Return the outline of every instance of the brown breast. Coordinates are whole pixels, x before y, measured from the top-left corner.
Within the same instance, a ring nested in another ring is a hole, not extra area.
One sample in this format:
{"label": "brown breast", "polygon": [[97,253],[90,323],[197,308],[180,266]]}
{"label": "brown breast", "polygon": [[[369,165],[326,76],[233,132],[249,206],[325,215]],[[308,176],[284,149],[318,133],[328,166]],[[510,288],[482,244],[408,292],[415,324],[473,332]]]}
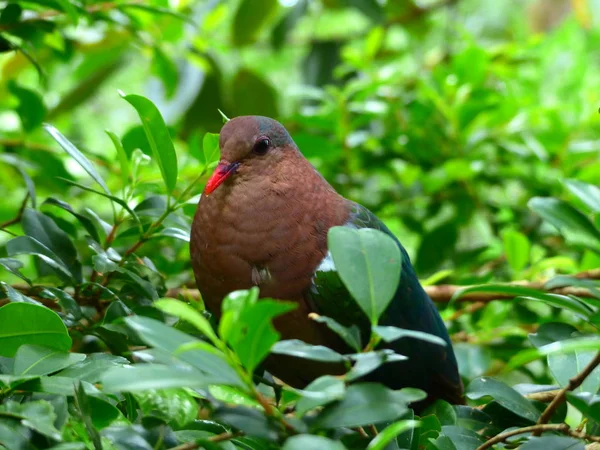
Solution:
{"label": "brown breast", "polygon": [[[219,315],[221,302],[224,296],[234,290],[259,286],[261,296],[296,301],[300,304],[296,314],[306,315],[310,309],[304,303],[304,293],[311,283],[313,272],[327,252],[327,231],[332,226],[344,224],[349,214],[346,200],[337,194],[299,153],[279,164],[277,173],[270,176],[249,180],[250,175],[241,170],[209,196],[201,198],[193,223],[190,247],[193,267],[198,287],[208,308],[214,314]],[[285,335],[294,334],[289,325],[284,331]]]}

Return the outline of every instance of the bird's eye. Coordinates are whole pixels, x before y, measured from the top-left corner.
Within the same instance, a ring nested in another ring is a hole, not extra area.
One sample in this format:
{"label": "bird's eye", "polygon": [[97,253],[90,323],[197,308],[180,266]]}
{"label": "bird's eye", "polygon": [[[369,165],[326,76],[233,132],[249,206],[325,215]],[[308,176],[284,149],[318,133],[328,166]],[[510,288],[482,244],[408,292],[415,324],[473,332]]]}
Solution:
{"label": "bird's eye", "polygon": [[266,137],[260,137],[255,143],[253,149],[253,153],[257,154],[258,155],[262,155],[266,154],[269,149],[271,145],[271,140]]}

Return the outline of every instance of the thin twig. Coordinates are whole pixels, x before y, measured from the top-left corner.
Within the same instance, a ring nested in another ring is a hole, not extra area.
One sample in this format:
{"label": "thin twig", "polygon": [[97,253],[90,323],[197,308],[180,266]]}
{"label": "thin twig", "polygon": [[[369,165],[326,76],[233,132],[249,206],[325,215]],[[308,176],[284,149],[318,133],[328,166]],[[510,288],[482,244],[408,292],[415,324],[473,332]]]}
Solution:
{"label": "thin twig", "polygon": [[531,393],[523,396],[529,400],[532,400],[544,403],[549,403],[553,401],[561,391],[559,388],[554,390]]}
{"label": "thin twig", "polygon": [[23,213],[25,209],[30,196],[29,197],[29,193],[27,193],[24,199],[16,216],[12,219],[0,224],[0,229],[3,229],[9,226],[17,223],[21,220]]}
{"label": "thin twig", "polygon": [[[225,432],[223,433],[204,439],[208,441],[215,443],[227,441],[244,435],[244,432]],[[191,442],[189,443],[186,443],[172,448],[171,450],[195,450],[199,448],[202,444]]]}
{"label": "thin twig", "polygon": [[565,422],[560,424],[538,424],[501,433],[488,440],[477,448],[477,450],[486,450],[490,448],[494,445],[503,442],[513,436],[529,433],[540,433],[540,434],[546,431],[553,431],[562,433],[579,439],[583,439],[594,442],[600,442],[600,436],[595,436],[573,430]]}
{"label": "thin twig", "polygon": [[[537,422],[538,425],[546,424],[551,418],[559,406],[565,401],[567,392],[572,391],[581,385],[585,380],[598,365],[600,365],[600,353],[599,351],[589,364],[578,374],[569,380],[568,384],[562,389],[560,391],[544,411]],[[534,432],[534,436],[540,436],[541,431]]]}

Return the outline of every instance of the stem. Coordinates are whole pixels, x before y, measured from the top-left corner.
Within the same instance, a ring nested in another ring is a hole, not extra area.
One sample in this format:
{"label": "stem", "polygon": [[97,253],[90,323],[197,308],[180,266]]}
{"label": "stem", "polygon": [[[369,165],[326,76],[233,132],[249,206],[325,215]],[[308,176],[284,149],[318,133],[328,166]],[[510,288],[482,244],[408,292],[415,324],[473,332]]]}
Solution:
{"label": "stem", "polygon": [[0,224],[0,229],[3,229],[11,225],[18,223],[21,219],[25,208],[29,199],[29,193],[27,193],[19,209],[17,214],[14,218]]}
{"label": "stem", "polygon": [[[559,406],[565,401],[567,392],[571,391],[580,386],[591,373],[600,363],[600,353],[599,351],[589,364],[577,375],[569,380],[568,384],[562,389],[559,392],[549,405],[546,408],[538,420],[537,425],[546,424],[551,418]],[[538,437],[541,433],[541,431],[536,430],[533,435]]]}
{"label": "stem", "polygon": [[[204,440],[216,443],[221,442],[227,441],[244,435],[244,433],[240,431],[236,432],[226,432],[216,435],[210,437],[205,439]],[[195,450],[199,448],[201,444],[193,442],[194,443],[187,443],[171,448],[171,450]]]}
{"label": "stem", "polygon": [[569,425],[563,423],[559,424],[539,424],[505,432],[497,435],[478,447],[476,450],[486,450],[498,443],[503,442],[510,437],[531,432],[535,435],[547,431],[555,431],[577,438],[595,442],[600,442],[600,437],[589,435],[576,431],[570,429]]}

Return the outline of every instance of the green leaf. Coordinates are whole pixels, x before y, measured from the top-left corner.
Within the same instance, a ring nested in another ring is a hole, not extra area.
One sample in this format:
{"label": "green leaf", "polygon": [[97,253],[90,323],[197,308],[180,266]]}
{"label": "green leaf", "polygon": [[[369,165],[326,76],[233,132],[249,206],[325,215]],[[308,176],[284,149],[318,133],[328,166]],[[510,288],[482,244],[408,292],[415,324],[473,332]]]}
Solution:
{"label": "green leaf", "polygon": [[125,187],[129,185],[130,171],[129,166],[129,162],[128,158],[121,141],[116,134],[109,130],[105,130],[105,132],[111,140],[115,148],[117,156],[120,166],[120,171],[122,186]]}
{"label": "green leaf", "polygon": [[27,208],[23,211],[22,222],[22,226],[25,233],[29,236],[49,249],[52,253],[60,258],[60,262],[67,267],[77,282],[81,282],[82,278],[81,270],[81,265],[78,259],[77,251],[73,243],[67,234],[60,228],[56,224],[51,218],[38,211]]}
{"label": "green leaf", "polygon": [[600,396],[593,394],[589,392],[582,392],[578,393],[568,392],[566,393],[568,402],[574,406],[586,416],[598,422],[600,421]]}
{"label": "green leaf", "polygon": [[63,352],[47,347],[36,345],[22,345],[15,354],[14,369],[14,375],[45,375],[57,372],[78,362],[82,361],[86,358],[85,354]]}
{"label": "green leaf", "polygon": [[[223,354],[213,347],[182,332],[150,318],[138,316],[125,318],[127,325],[135,331],[144,342],[173,356],[197,368],[205,379],[224,384],[243,386],[243,383],[233,368],[229,366]],[[185,345],[189,347],[184,351],[179,351]]]}
{"label": "green leaf", "polygon": [[193,422],[198,417],[199,407],[197,401],[187,390],[183,389],[149,389],[141,392],[137,392],[133,394],[140,408],[146,417],[149,416],[160,418],[175,428],[179,429]]}
{"label": "green leaf", "polygon": [[6,243],[6,249],[8,256],[22,255],[24,254],[33,255],[39,258],[53,269],[63,280],[68,281],[73,280],[73,276],[69,270],[57,255],[55,255],[52,251],[36,240],[28,236],[19,236]]}
{"label": "green leaf", "polygon": [[539,437],[530,437],[526,442],[519,446],[519,450],[584,450],[586,447],[585,442],[580,440],[565,436],[543,436]]}
{"label": "green leaf", "polygon": [[192,324],[212,342],[218,346],[220,340],[215,333],[209,321],[197,311],[189,305],[174,299],[164,298],[158,300],[153,303],[154,307],[159,309],[168,314],[175,316]]}
{"label": "green leaf", "polygon": [[25,132],[30,132],[41,125],[46,115],[47,110],[40,95],[36,92],[18,85],[14,80],[8,81],[8,89],[19,101],[19,106],[15,109],[21,121],[22,127]]}
{"label": "green leaf", "polygon": [[308,344],[299,340],[294,339],[292,340],[285,340],[277,342],[271,349],[271,353],[292,356],[316,361],[329,362],[342,362],[347,361],[346,357],[325,346]]}
{"label": "green leaf", "polygon": [[411,420],[404,420],[393,423],[378,433],[378,435],[371,441],[367,447],[367,450],[385,450],[387,445],[399,435],[411,429],[418,427],[421,423],[419,421]]}
{"label": "green leaf", "polygon": [[0,266],[2,267],[14,275],[20,278],[28,284],[31,285],[31,280],[24,276],[19,270],[23,267],[23,263],[17,259],[9,258],[0,258]]}
{"label": "green leaf", "polygon": [[504,249],[507,260],[513,271],[518,272],[524,269],[529,262],[530,254],[530,245],[529,241],[525,235],[517,231],[512,230],[508,230],[503,233],[503,239]]}
{"label": "green leaf", "polygon": [[256,41],[262,29],[276,12],[278,8],[279,4],[277,0],[241,0],[233,18],[232,29],[232,36],[233,44],[238,47],[250,44]]}
{"label": "green leaf", "polygon": [[540,413],[531,402],[523,397],[513,389],[500,381],[487,377],[481,377],[472,381],[469,385],[466,391],[467,397],[477,400],[490,395],[495,401],[508,410],[532,422],[536,422],[540,415]]}
{"label": "green leaf", "polygon": [[[548,365],[554,377],[561,387],[565,387],[569,382],[569,380],[582,371],[591,361],[596,356],[596,351],[582,351],[567,353],[558,353],[548,355]],[[561,341],[568,340],[573,338],[583,336],[575,328],[567,324],[555,323],[543,323],[538,329],[537,333],[528,335],[531,341],[538,348]],[[600,387],[600,368],[596,368],[584,381],[581,386],[577,388],[575,392],[597,392]]]}
{"label": "green leaf", "polygon": [[96,430],[100,430],[107,427],[121,415],[119,409],[103,399],[93,396],[88,396],[88,400],[90,407],[90,411],[91,421]]}
{"label": "green leaf", "polygon": [[167,98],[171,98],[176,91],[178,86],[179,76],[177,65],[175,63],[160,47],[156,46],[154,49],[152,64],[152,70],[155,75],[160,78]]}
{"label": "green leaf", "polygon": [[356,380],[368,374],[387,362],[401,361],[407,359],[407,357],[396,353],[392,350],[388,349],[383,349],[385,350],[373,351],[366,353],[359,353],[348,356],[355,361],[355,363],[351,370],[346,374],[345,378],[349,381]]}
{"label": "green leaf", "polygon": [[276,317],[291,311],[297,307],[296,303],[278,301],[267,299],[263,299],[253,304],[249,305],[240,312],[239,321],[230,338],[228,341],[237,354],[242,364],[249,372],[253,372],[268,354],[272,347],[278,340],[280,335],[275,329],[272,324],[272,320]]}
{"label": "green leaf", "polygon": [[130,366],[116,367],[108,369],[101,377],[104,392],[122,392],[124,391],[135,392],[145,391],[149,389],[158,389],[181,388],[187,387],[192,388],[204,388],[211,384],[216,384],[220,382],[217,376],[209,378],[197,369],[177,366],[169,366],[161,364],[138,364]]}
{"label": "green leaf", "polygon": [[54,127],[45,123],[44,128],[75,161],[101,186],[106,194],[111,195],[110,191],[103,179],[97,171],[93,164],[89,161],[85,155],[80,151],[64,136]]}
{"label": "green leaf", "polygon": [[342,400],[346,390],[345,383],[340,379],[329,375],[325,375],[315,380],[300,392],[302,396],[298,401],[296,405],[296,412],[300,418],[310,410],[330,403],[336,400]]}
{"label": "green leaf", "polygon": [[406,337],[417,339],[442,346],[446,346],[447,344],[445,340],[433,334],[390,326],[373,326],[373,332],[383,339],[387,343]]}
{"label": "green leaf", "polygon": [[436,416],[440,422],[441,426],[448,425],[453,425],[457,424],[457,416],[455,411],[452,405],[447,402],[443,400],[437,400],[431,405],[423,412],[423,416],[432,414]]}
{"label": "green leaf", "polygon": [[395,293],[399,284],[402,261],[400,250],[392,238],[381,231],[367,228],[357,230],[347,227],[334,227],[329,230],[328,237],[328,244],[332,257],[341,279],[361,308],[370,320],[372,324],[376,324],[380,316],[384,312]]}
{"label": "green leaf", "polygon": [[141,223],[139,218],[137,215],[129,206],[125,201],[119,198],[94,189],[73,181],[58,177],[63,181],[67,183],[80,188],[89,192],[92,192],[99,195],[107,198],[116,203],[122,207],[128,212],[138,225],[141,228]]}
{"label": "green leaf", "polygon": [[70,378],[91,383],[95,383],[99,381],[103,373],[113,367],[121,367],[130,364],[128,360],[122,357],[103,353],[93,353],[87,355],[86,359],[71,366],[63,370],[56,375],[60,377]]}
{"label": "green leaf", "polygon": [[582,181],[571,179],[567,179],[564,183],[571,193],[577,197],[595,213],[600,213],[600,189],[598,186],[586,183]]}
{"label": "green leaf", "polygon": [[205,165],[208,166],[212,163],[219,161],[220,157],[219,138],[219,134],[211,133],[205,133],[203,140],[202,145],[204,160]]}
{"label": "green leaf", "polygon": [[309,317],[313,320],[320,323],[325,323],[329,329],[336,333],[349,347],[358,352],[362,351],[362,345],[359,327],[355,325],[348,327],[343,326],[332,318],[315,314],[311,314]]}
{"label": "green leaf", "polygon": [[76,218],[90,235],[96,242],[100,242],[100,237],[98,231],[94,225],[91,219],[85,216],[74,211],[72,207],[67,203],[61,200],[50,197],[43,202],[42,206],[47,205],[51,205],[56,206],[68,212]]}
{"label": "green leaf", "polygon": [[54,423],[56,419],[56,414],[50,402],[43,400],[37,400],[24,403],[18,403],[14,401],[9,401],[0,406],[0,416],[11,416],[21,420],[21,424],[43,435],[55,440],[61,440],[61,433],[55,428]]}
{"label": "green leaf", "polygon": [[567,240],[576,244],[587,246],[593,246],[596,250],[600,249],[600,232],[588,218],[582,213],[567,203],[559,199],[551,198],[534,197],[528,203],[529,208],[538,214],[545,220],[553,225],[564,235]]}
{"label": "green leaf", "polygon": [[154,158],[158,163],[168,194],[172,193],[176,186],[178,173],[176,152],[168,130],[163,118],[158,109],[150,100],[141,95],[122,95],[122,97],[135,108],[138,113],[151,148]]}
{"label": "green leaf", "polygon": [[346,450],[346,448],[340,441],[336,441],[320,436],[304,434],[300,434],[291,437],[286,440],[283,446],[282,450]]}
{"label": "green leaf", "polygon": [[60,351],[69,351],[72,341],[64,324],[56,313],[45,307],[24,303],[8,303],[0,308],[0,356],[13,357],[21,345],[28,344],[44,345]]}
{"label": "green leaf", "polygon": [[315,419],[314,428],[321,428],[354,427],[394,420],[408,411],[408,399],[402,391],[393,391],[379,384],[371,383],[360,383],[349,386],[344,399],[328,406]]}

